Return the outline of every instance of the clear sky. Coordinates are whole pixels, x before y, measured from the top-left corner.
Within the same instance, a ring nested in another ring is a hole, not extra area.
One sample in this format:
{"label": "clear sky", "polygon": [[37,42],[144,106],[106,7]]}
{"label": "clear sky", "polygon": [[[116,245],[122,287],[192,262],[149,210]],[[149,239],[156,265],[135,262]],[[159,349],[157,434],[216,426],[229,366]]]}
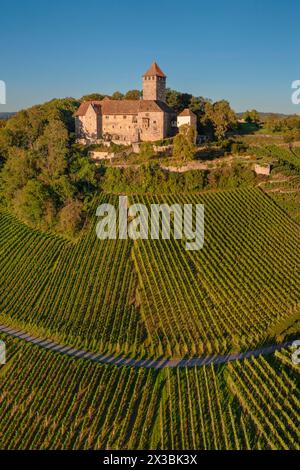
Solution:
{"label": "clear sky", "polygon": [[0,105],[0,111],[13,111],[57,97],[72,96],[76,98],[91,92],[111,93],[116,90],[124,91],[134,88],[141,88],[141,75],[155,59],[168,76],[168,87],[215,99],[227,99],[236,111],[255,108],[261,111],[300,113],[300,105],[296,106],[291,104],[291,82],[300,78],[300,65],[299,56],[300,0],[289,0],[285,2],[277,0],[147,0],[71,0],[22,0],[1,1],[0,45],[0,80],[5,80],[7,87],[7,105]]}

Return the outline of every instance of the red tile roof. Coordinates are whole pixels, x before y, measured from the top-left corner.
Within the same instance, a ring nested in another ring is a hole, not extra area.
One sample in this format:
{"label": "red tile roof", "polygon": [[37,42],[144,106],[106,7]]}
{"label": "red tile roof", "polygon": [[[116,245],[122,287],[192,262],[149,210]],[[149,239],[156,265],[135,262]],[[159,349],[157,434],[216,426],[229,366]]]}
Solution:
{"label": "red tile roof", "polygon": [[76,116],[84,116],[87,111],[89,106],[92,105],[96,113],[96,114],[109,115],[136,115],[140,112],[161,112],[170,113],[174,114],[174,111],[165,103],[160,101],[148,100],[112,100],[107,97],[101,101],[91,101],[83,102],[80,106],[75,115]]}
{"label": "red tile roof", "polygon": [[93,108],[96,113],[97,114],[101,114],[101,101],[86,101],[82,103],[75,114],[75,116],[84,116],[86,113],[90,105],[92,105]]}
{"label": "red tile roof", "polygon": [[187,108],[183,110],[178,116],[196,116],[195,113],[194,113],[189,109]]}
{"label": "red tile roof", "polygon": [[166,77],[166,76],[157,64],[155,61],[145,73],[143,76],[153,76]]}

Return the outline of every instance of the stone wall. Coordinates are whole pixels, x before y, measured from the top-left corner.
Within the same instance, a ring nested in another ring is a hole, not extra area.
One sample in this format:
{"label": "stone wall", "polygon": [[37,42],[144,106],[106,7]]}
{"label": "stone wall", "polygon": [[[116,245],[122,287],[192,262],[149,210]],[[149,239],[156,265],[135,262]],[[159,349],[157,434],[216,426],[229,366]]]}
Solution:
{"label": "stone wall", "polygon": [[96,140],[101,136],[101,115],[97,115],[94,110],[92,106],[89,106],[88,110],[84,116],[77,116],[75,120],[75,125],[76,135],[78,139],[84,138],[88,141],[94,142]]}
{"label": "stone wall", "polygon": [[154,141],[163,139],[165,136],[165,131],[164,112],[140,112],[138,115],[138,122],[140,130],[140,141]]}
{"label": "stone wall", "polygon": [[138,128],[138,120],[137,115],[104,115],[102,121],[102,133],[105,137],[105,134],[109,134],[113,139],[118,141],[133,142],[137,141],[139,137]]}
{"label": "stone wall", "polygon": [[160,140],[173,135],[175,130],[172,126],[173,115],[169,113],[165,113],[161,111],[141,112],[135,115],[97,115],[91,106],[85,116],[77,116],[75,121],[76,129],[76,135],[78,140],[85,139],[87,143],[94,143],[100,139],[108,139],[119,143],[131,145],[133,142],[146,141],[153,141]]}
{"label": "stone wall", "polygon": [[270,164],[262,166],[263,165],[255,164],[254,169],[255,173],[258,175],[262,175],[269,176],[271,172],[271,166]]}
{"label": "stone wall", "polygon": [[143,100],[156,100],[165,102],[166,100],[166,78],[157,76],[152,77],[150,76],[147,76],[143,77]]}

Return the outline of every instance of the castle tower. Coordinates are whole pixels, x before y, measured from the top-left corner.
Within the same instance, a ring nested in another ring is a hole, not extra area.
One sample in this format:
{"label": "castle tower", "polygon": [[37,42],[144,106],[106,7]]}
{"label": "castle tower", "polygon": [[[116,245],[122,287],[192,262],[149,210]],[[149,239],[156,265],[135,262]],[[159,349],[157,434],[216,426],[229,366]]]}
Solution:
{"label": "castle tower", "polygon": [[152,100],[166,102],[166,75],[162,71],[158,65],[154,62],[151,66],[146,72],[143,76],[143,100]]}

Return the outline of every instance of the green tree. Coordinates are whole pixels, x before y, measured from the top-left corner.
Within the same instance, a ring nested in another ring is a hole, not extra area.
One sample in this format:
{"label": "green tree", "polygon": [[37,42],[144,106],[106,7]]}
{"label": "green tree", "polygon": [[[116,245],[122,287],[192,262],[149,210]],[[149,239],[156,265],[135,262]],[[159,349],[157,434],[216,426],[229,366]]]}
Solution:
{"label": "green tree", "polygon": [[192,99],[192,95],[187,93],[182,93],[175,90],[170,89],[166,89],[166,101],[168,105],[178,113],[189,107],[190,104]]}
{"label": "green tree", "polygon": [[36,180],[29,180],[24,187],[17,192],[13,200],[13,206],[18,217],[25,222],[34,227],[47,229],[49,227],[46,227],[43,218],[47,204],[51,203],[48,192],[42,183]]}
{"label": "green tree", "polygon": [[142,142],[140,146],[140,156],[144,158],[149,158],[153,156],[154,154],[153,144],[150,142]]}
{"label": "green tree", "polygon": [[195,140],[195,131],[190,125],[184,125],[179,127],[179,133],[174,137],[173,144],[173,157],[182,159],[184,161],[192,160],[195,156],[196,151]]}
{"label": "green tree", "polygon": [[118,91],[117,91],[113,93],[111,97],[114,100],[120,100],[124,99],[124,94]]}
{"label": "green tree", "polygon": [[282,131],[283,127],[283,121],[278,114],[271,114],[266,118],[265,122],[265,126],[267,130],[267,131],[272,133],[274,132],[278,132]]}
{"label": "green tree", "polygon": [[81,97],[79,101],[81,102],[88,101],[102,101],[104,99],[106,95],[98,93],[90,93],[92,94],[88,94]]}
{"label": "green tree", "polygon": [[[58,100],[53,100],[45,104],[36,106],[18,113],[10,119],[4,129],[0,129],[0,156],[4,164],[1,170],[0,179],[1,200],[19,217],[28,224],[45,229],[57,230],[61,224],[61,210],[73,200],[71,207],[74,213],[87,204],[97,186],[95,174],[95,167],[89,162],[86,150],[81,150],[79,146],[74,143],[74,113],[80,103],[70,98]],[[81,225],[76,222],[73,226],[74,230]],[[80,219],[84,216],[82,208]]]}
{"label": "green tree", "polygon": [[220,140],[224,138],[229,130],[235,128],[237,125],[237,120],[236,115],[226,100],[222,100],[214,103],[207,102],[205,106],[205,113],[202,119],[202,123],[210,126],[213,131],[213,133],[218,140]]}
{"label": "green tree", "polygon": [[251,123],[258,125],[260,122],[260,115],[257,110],[253,109],[252,111],[248,110],[243,114],[243,118],[246,122]]}
{"label": "green tree", "polygon": [[21,148],[14,148],[9,149],[8,157],[1,173],[1,178],[3,181],[3,193],[8,206],[10,205],[17,191],[23,188],[29,180],[34,178],[36,175],[35,158],[33,158],[32,153]]}
{"label": "green tree", "polygon": [[140,100],[142,95],[141,91],[139,90],[129,90],[125,95],[124,99],[125,98],[127,100]]}
{"label": "green tree", "polygon": [[69,149],[69,139],[68,132],[63,122],[56,119],[49,122],[41,136],[35,142],[34,148],[38,154],[37,165],[38,169],[41,170],[40,179],[44,181],[45,183],[50,185],[65,172],[67,165],[67,157]]}
{"label": "green tree", "polygon": [[59,214],[59,229],[61,233],[65,236],[73,237],[80,228],[82,223],[82,214],[83,206],[82,202],[77,199],[69,199],[66,204],[61,210]]}

